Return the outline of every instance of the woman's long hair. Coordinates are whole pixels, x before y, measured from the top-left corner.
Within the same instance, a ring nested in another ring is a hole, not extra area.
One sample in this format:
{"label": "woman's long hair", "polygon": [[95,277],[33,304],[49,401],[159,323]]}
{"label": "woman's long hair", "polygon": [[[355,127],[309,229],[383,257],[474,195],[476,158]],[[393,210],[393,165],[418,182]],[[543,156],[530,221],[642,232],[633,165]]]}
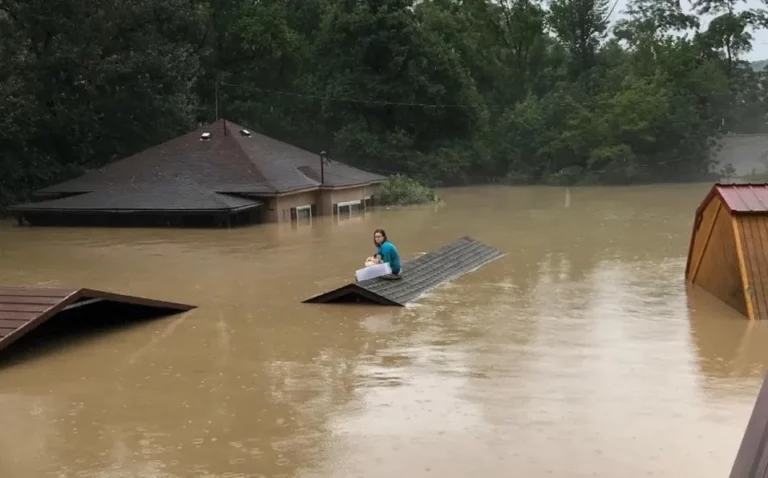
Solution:
{"label": "woman's long hair", "polygon": [[373,242],[376,247],[379,247],[380,245],[376,243],[375,237],[376,233],[378,233],[382,235],[383,239],[382,244],[388,241],[387,235],[385,231],[382,229],[376,229],[373,234],[374,238]]}

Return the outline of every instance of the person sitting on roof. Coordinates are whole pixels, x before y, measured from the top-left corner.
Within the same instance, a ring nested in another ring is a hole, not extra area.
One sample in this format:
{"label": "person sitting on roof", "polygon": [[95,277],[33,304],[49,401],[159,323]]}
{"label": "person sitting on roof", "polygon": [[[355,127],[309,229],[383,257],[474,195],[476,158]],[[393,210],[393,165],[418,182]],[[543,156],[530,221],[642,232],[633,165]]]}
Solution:
{"label": "person sitting on roof", "polygon": [[392,271],[391,276],[384,276],[384,278],[392,279],[396,279],[400,278],[401,266],[399,253],[396,247],[388,239],[386,233],[383,229],[376,229],[374,232],[374,243],[377,248],[376,257],[379,258],[380,263],[388,263]]}

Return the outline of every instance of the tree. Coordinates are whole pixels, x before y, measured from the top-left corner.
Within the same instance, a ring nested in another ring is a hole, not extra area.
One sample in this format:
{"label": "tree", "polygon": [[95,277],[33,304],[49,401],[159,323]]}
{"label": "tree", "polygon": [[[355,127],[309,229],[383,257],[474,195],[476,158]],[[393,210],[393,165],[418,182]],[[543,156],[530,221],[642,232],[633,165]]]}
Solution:
{"label": "tree", "polygon": [[[768,26],[764,9],[744,9],[739,0],[695,0],[695,16],[683,10],[679,0],[630,0],[624,20],[610,31],[607,21],[615,5],[607,0],[263,0],[101,0],[65,0],[53,3],[40,0],[0,0],[0,185],[0,206],[26,197],[33,190],[168,139],[198,123],[225,116],[271,136],[377,172],[409,174],[433,185],[496,181],[516,183],[623,183],[707,178],[713,144],[726,132],[766,132],[768,74],[754,71],[742,58],[751,49],[754,30]],[[699,16],[715,16],[703,29]]]}
{"label": "tree", "polygon": [[38,0],[3,0],[0,4],[0,26],[4,39],[0,52],[0,90],[4,93],[0,113],[7,128],[4,133],[0,177],[22,178],[22,187],[0,184],[0,195],[9,200],[26,194],[31,188],[136,151],[191,126],[196,104],[192,95],[192,86],[198,72],[198,61],[183,34],[201,26],[195,10],[186,9],[183,0],[121,2],[113,1],[62,1],[55,4]]}

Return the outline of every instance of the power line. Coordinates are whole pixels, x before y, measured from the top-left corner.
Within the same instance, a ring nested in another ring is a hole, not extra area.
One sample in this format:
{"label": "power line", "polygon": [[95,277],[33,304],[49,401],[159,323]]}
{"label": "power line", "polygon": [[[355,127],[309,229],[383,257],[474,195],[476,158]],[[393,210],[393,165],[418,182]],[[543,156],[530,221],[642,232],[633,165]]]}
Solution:
{"label": "power line", "polygon": [[504,105],[482,104],[448,104],[426,103],[402,102],[385,101],[357,98],[346,98],[321,95],[304,94],[256,87],[249,85],[240,85],[222,82],[221,85],[239,88],[245,88],[265,93],[301,98],[362,104],[399,106],[416,107],[451,108],[461,109],[462,108],[477,108],[499,106],[506,106]]}

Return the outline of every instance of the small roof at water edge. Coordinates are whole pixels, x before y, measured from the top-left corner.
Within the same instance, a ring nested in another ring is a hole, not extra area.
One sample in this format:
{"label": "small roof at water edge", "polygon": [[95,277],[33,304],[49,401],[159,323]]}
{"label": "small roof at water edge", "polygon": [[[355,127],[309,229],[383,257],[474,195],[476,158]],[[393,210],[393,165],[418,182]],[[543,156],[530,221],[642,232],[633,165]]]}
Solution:
{"label": "small roof at water edge", "polygon": [[715,196],[719,196],[730,213],[739,214],[755,214],[768,213],[768,184],[764,183],[758,184],[749,183],[735,184],[724,184],[716,183],[709,192],[697,210],[697,216],[701,215],[706,206]]}

